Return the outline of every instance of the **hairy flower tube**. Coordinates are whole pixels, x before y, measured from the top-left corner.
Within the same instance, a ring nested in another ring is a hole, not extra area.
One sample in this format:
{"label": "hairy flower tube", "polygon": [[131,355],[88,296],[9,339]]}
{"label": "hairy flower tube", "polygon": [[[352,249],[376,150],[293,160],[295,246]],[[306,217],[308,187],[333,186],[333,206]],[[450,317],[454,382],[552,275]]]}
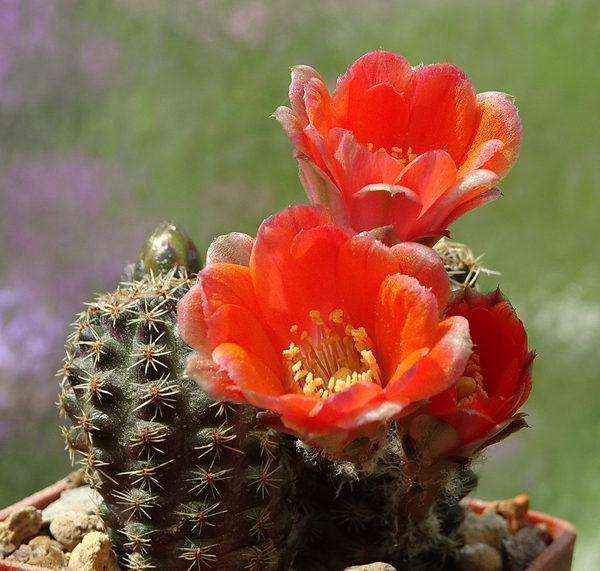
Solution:
{"label": "hairy flower tube", "polygon": [[295,206],[271,217],[262,224],[251,248],[249,264],[214,262],[198,274],[198,282],[179,303],[179,326],[184,340],[196,351],[188,361],[187,374],[196,380],[209,397],[220,401],[248,402],[265,411],[260,418],[265,424],[300,437],[306,444],[320,446],[331,458],[356,460],[386,433],[389,421],[413,412],[423,402],[458,382],[472,351],[467,321],[463,316],[440,317],[450,295],[448,277],[438,256],[424,245],[408,242],[389,248],[372,237],[335,226],[329,212],[321,207]]}
{"label": "hairy flower tube", "polygon": [[515,414],[527,398],[531,390],[532,362],[536,352],[528,350],[527,337],[523,324],[517,317],[512,306],[499,290],[485,294],[466,289],[453,295],[445,315],[450,316],[461,316],[467,319],[473,344],[473,352],[461,377],[455,385],[433,397],[421,411],[404,423],[404,429],[409,433],[416,451],[424,456],[426,463],[441,458],[466,458],[492,444],[498,442],[527,425],[522,414]]}
{"label": "hairy flower tube", "polygon": [[338,224],[351,227],[360,232],[392,224],[398,241],[421,239],[431,245],[459,216],[497,197],[500,192],[495,185],[512,167],[521,145],[522,130],[517,111],[510,96],[496,92],[476,93],[471,83],[462,71],[446,62],[412,68],[406,59],[390,52],[380,50],[361,56],[338,81],[335,90],[330,94],[321,76],[309,66],[293,67],[289,95],[291,108],[279,107],[274,114],[296,147],[302,181],[311,203],[324,205],[331,209]]}

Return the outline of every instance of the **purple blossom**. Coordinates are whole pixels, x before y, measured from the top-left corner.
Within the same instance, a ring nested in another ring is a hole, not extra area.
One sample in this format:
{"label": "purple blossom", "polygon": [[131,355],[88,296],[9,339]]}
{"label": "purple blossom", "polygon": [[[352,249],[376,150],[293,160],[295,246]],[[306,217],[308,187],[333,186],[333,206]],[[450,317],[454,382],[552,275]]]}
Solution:
{"label": "purple blossom", "polygon": [[114,39],[104,36],[98,35],[91,38],[81,45],[78,52],[78,63],[81,70],[88,85],[92,88],[97,90],[102,89],[105,85],[110,73],[118,59],[119,51],[118,44]]}
{"label": "purple blossom", "polygon": [[83,309],[83,302],[90,300],[92,292],[112,290],[123,276],[125,265],[135,258],[151,226],[144,223],[123,179],[119,176],[118,206],[111,195],[117,178],[101,161],[78,154],[69,154],[34,163],[19,160],[0,174],[0,199],[3,207],[0,213],[0,323],[0,417],[5,418],[30,416],[49,411],[56,399],[58,384],[55,374],[64,355],[63,344],[75,315]]}
{"label": "purple blossom", "polygon": [[16,85],[9,81],[18,69],[42,57],[49,62],[58,50],[57,28],[58,17],[56,0],[0,0],[0,107],[13,107],[19,100],[19,93]]}
{"label": "purple blossom", "polygon": [[52,99],[64,102],[67,98],[90,89],[97,91],[107,86],[110,73],[114,68],[119,51],[117,42],[109,36],[90,33],[84,21],[68,20],[61,12],[58,0],[0,0],[0,111],[13,111],[37,105],[42,100]]}

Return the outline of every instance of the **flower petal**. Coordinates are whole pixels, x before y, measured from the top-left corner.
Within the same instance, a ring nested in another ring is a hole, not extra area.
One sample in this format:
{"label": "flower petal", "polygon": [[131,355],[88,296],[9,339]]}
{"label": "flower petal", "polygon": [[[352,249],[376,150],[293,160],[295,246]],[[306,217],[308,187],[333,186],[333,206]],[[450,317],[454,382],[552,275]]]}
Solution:
{"label": "flower petal", "polygon": [[397,184],[410,188],[419,196],[424,212],[428,209],[455,183],[457,172],[456,166],[450,155],[446,152],[441,150],[435,150],[420,155],[408,165],[399,178]]}
{"label": "flower petal", "polygon": [[499,195],[499,190],[492,187],[500,179],[494,172],[485,170],[478,170],[470,173],[460,179],[443,193],[427,212],[422,215],[413,227],[413,235],[422,236],[434,234],[441,234],[445,228],[462,214],[484,202],[488,202]]}
{"label": "flower petal", "polygon": [[407,136],[403,148],[411,148],[413,153],[419,155],[432,150],[441,149],[449,153],[455,163],[459,163],[471,143],[475,131],[477,118],[476,109],[476,95],[471,83],[463,72],[451,64],[442,63],[428,65],[417,69],[407,87],[406,97],[410,107],[410,118]]}
{"label": "flower petal", "polygon": [[439,316],[437,300],[430,291],[410,276],[397,274],[386,277],[382,282],[375,308],[376,324],[376,337],[381,350],[377,357],[385,378],[393,378],[397,369],[405,360],[416,351],[420,353],[425,348],[431,347],[436,341]]}
{"label": "flower petal", "polygon": [[246,308],[238,305],[225,304],[220,306],[207,320],[207,324],[211,333],[210,340],[212,348],[227,343],[232,343],[240,346],[260,360],[275,375],[282,377],[282,361],[281,352],[277,351],[259,319]]}
{"label": "flower petal", "polygon": [[[225,343],[216,347],[212,353],[213,360],[221,369],[225,371],[240,392],[245,394],[247,390],[257,393],[268,395],[282,395],[289,391],[289,388],[285,387],[282,378],[274,373],[261,359],[241,346],[231,343]],[[254,404],[250,399],[250,404]]]}
{"label": "flower petal", "polygon": [[422,210],[422,204],[417,194],[408,188],[400,186],[383,184],[372,184],[364,187],[351,197],[350,210],[353,229],[354,227],[358,232],[393,224],[395,233],[400,240],[407,239],[415,222]]}
{"label": "flower petal", "polygon": [[391,251],[398,262],[399,272],[414,277],[425,287],[430,289],[437,301],[439,314],[443,312],[447,305],[450,294],[450,287],[448,274],[441,260],[435,251],[428,247],[415,242],[404,242],[392,247]]}
{"label": "flower petal", "polygon": [[[512,98],[506,94],[497,92],[486,92],[477,95],[477,108],[480,118],[473,142],[464,162],[461,167],[461,174],[477,169],[486,169],[497,173],[499,177],[504,177],[508,172],[514,163],[520,150],[522,139],[522,125]],[[502,144],[496,147],[492,156],[486,147],[489,141],[498,141]]]}
{"label": "flower petal", "polygon": [[343,197],[335,186],[330,178],[311,160],[305,155],[299,152],[294,155],[299,163],[300,173],[300,179],[310,201],[313,204],[324,206],[330,210],[337,224],[341,226],[350,226],[350,213],[347,205]]}
{"label": "flower petal", "polygon": [[398,264],[391,251],[379,241],[368,236],[355,236],[341,247],[338,258],[337,269],[340,299],[350,318],[351,322],[365,327],[369,335],[376,335],[375,328],[375,315],[373,309],[377,300],[382,281],[388,276],[398,272]]}

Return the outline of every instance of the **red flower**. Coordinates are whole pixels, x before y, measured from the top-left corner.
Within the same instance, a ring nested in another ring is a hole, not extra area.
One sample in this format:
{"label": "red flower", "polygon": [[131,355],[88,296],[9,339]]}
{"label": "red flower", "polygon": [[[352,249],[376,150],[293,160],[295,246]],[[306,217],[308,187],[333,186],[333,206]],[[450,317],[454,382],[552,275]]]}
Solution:
{"label": "red flower", "polygon": [[468,320],[473,347],[473,353],[460,380],[452,387],[433,397],[420,414],[409,420],[408,430],[417,451],[424,452],[430,461],[442,457],[467,457],[527,426],[522,414],[515,414],[530,394],[531,386],[531,369],[535,351],[528,351],[526,334],[523,324],[517,317],[513,308],[499,290],[487,294],[477,293],[467,289],[453,296],[446,312],[446,316],[463,316]]}
{"label": "red flower", "polygon": [[307,65],[293,68],[289,94],[291,108],[279,107],[274,114],[298,149],[296,156],[300,164],[301,178],[311,203],[325,205],[331,209],[338,223],[360,232],[392,224],[400,241],[446,234],[449,224],[466,212],[498,196],[500,191],[494,186],[510,169],[519,151],[522,135],[521,124],[511,98],[505,94],[494,92],[476,94],[470,81],[460,70],[449,64],[441,63],[413,68],[403,57],[384,51],[374,51],[356,61],[339,80],[331,97],[320,75]]}
{"label": "red flower", "polygon": [[356,458],[385,433],[388,421],[412,412],[421,403],[457,382],[471,353],[467,321],[462,317],[439,318],[449,298],[449,280],[437,255],[427,247],[409,242],[389,248],[370,236],[355,235],[353,231],[336,227],[325,208],[301,206],[291,207],[263,222],[251,250],[249,266],[231,263],[213,263],[200,272],[198,282],[179,304],[179,325],[183,337],[197,352],[190,357],[187,372],[212,399],[249,403],[276,414],[263,414],[262,420],[279,429],[296,435],[310,445],[318,445],[334,458]]}

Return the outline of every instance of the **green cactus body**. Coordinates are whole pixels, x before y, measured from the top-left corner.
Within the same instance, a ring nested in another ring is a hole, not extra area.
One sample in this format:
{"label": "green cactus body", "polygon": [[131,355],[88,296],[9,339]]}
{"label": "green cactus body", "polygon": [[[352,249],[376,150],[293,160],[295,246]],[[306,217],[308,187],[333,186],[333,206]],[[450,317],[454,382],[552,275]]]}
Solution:
{"label": "green cactus body", "polygon": [[75,331],[68,342],[60,405],[74,425],[64,430],[68,447],[81,453],[91,484],[104,499],[99,509],[124,568],[130,569],[242,571],[280,570],[288,567],[286,541],[291,525],[289,501],[290,479],[287,467],[285,436],[254,426],[255,409],[247,405],[227,405],[209,400],[194,382],[183,374],[190,349],[181,339],[177,326],[177,303],[193,282],[173,267],[167,274],[149,275],[121,285],[114,293],[99,296],[77,320]]}

